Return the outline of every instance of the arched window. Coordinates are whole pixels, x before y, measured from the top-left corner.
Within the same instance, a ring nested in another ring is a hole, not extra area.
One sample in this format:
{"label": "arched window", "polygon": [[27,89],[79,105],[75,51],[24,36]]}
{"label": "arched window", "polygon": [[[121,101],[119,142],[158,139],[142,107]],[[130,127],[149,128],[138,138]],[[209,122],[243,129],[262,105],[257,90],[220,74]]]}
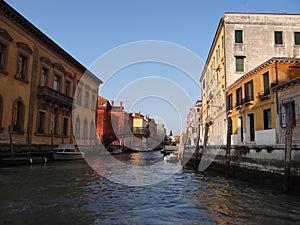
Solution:
{"label": "arched window", "polygon": [[91,144],[93,144],[95,140],[95,135],[96,133],[94,123],[92,120],[90,127],[90,136]]}
{"label": "arched window", "polygon": [[85,142],[88,136],[88,124],[86,120],[84,121],[83,132],[83,138]]}
{"label": "arched window", "polygon": [[57,134],[55,135],[59,134],[59,113],[58,108],[55,108],[53,112],[53,128],[54,134]]}
{"label": "arched window", "polygon": [[20,98],[16,100],[13,105],[13,122],[12,120],[13,127],[13,131],[18,132],[23,132],[24,122],[24,118],[25,112],[24,105],[21,98]]}
{"label": "arched window", "polygon": [[2,122],[3,108],[3,99],[1,95],[0,96],[0,132],[3,128],[2,127]]}
{"label": "arched window", "polygon": [[80,121],[79,117],[76,118],[75,127],[75,137],[76,139],[80,139]]}

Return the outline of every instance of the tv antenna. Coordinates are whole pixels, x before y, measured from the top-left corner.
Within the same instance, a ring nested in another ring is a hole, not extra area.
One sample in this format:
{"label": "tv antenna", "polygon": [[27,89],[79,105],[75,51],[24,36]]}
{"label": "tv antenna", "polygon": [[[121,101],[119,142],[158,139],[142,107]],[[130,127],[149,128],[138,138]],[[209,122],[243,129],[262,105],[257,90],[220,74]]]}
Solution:
{"label": "tv antenna", "polygon": [[246,12],[248,12],[248,0],[246,0],[244,1],[245,5]]}

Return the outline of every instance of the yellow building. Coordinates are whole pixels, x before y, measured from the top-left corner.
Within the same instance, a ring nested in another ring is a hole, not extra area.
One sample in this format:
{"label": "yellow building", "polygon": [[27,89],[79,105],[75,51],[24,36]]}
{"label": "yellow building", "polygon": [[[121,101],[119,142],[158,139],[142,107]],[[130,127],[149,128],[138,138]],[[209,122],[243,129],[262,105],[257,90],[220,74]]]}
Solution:
{"label": "yellow building", "polygon": [[299,68],[299,59],[293,58],[272,58],[244,75],[227,88],[227,116],[232,120],[232,144],[237,145],[249,144],[264,145],[268,145],[277,144],[279,139],[276,133],[276,127],[280,125],[276,123],[276,119],[280,114],[279,109],[280,107],[275,94],[272,88],[282,84],[287,81],[295,78],[295,68]]}
{"label": "yellow building", "polygon": [[[99,85],[103,82],[99,79],[60,47],[48,37],[5,2],[0,0],[0,144],[9,144],[11,139],[13,144],[26,145],[30,147],[32,145],[51,144],[55,145],[64,142],[74,142],[74,138],[72,126],[72,112],[74,96],[76,90],[84,73],[89,81],[82,86],[83,98],[87,98],[89,114],[95,115],[95,107]],[[84,125],[84,118],[80,122]],[[12,135],[10,139],[10,131]]]}

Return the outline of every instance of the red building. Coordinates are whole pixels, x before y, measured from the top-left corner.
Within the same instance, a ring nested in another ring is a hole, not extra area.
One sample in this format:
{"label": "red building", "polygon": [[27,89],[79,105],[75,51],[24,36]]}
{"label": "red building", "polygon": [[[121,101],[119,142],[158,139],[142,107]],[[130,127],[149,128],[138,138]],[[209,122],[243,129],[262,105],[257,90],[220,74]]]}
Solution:
{"label": "red building", "polygon": [[[130,117],[129,113],[125,112],[121,101],[119,106],[114,106],[114,100],[111,104],[108,100],[100,96],[99,95],[97,105],[97,132],[98,140],[104,142],[122,134],[129,133],[132,127],[132,117]],[[120,145],[124,144],[123,138],[120,138],[112,143],[114,145]]]}

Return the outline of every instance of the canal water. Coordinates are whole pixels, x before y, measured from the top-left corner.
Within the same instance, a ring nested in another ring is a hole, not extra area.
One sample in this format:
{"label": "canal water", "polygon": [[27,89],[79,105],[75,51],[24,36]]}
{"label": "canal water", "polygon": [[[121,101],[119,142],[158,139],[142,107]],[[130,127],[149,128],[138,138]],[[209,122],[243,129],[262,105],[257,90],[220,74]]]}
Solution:
{"label": "canal water", "polygon": [[[61,162],[49,163],[43,165],[21,166],[16,167],[0,168],[0,224],[145,224],[261,224],[300,224],[300,197],[285,195],[279,191],[253,185],[232,179],[228,179],[208,172],[199,173],[189,170],[180,170],[165,180],[152,185],[136,186],[127,186],[113,182],[97,173],[84,161]],[[143,159],[138,162],[146,165],[163,159],[160,152],[123,153],[117,157],[129,164],[136,162],[136,159]]]}

